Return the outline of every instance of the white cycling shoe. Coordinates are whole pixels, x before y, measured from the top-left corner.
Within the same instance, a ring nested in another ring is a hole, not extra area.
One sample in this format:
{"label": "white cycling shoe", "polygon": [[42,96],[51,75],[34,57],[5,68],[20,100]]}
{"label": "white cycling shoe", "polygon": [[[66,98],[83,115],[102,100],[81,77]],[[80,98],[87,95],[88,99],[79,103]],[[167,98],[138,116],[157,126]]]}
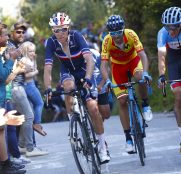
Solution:
{"label": "white cycling shoe", "polygon": [[107,152],[108,152],[106,148],[100,148],[99,151],[99,156],[101,164],[106,163],[108,163],[110,161],[110,157]]}
{"label": "white cycling shoe", "polygon": [[126,140],[125,150],[127,153],[132,154],[134,153],[133,143],[132,140],[128,140],[127,142]]}
{"label": "white cycling shoe", "polygon": [[143,107],[143,116],[146,122],[147,121],[151,121],[153,119],[153,115],[151,109],[151,107],[149,106],[145,106],[147,107]]}

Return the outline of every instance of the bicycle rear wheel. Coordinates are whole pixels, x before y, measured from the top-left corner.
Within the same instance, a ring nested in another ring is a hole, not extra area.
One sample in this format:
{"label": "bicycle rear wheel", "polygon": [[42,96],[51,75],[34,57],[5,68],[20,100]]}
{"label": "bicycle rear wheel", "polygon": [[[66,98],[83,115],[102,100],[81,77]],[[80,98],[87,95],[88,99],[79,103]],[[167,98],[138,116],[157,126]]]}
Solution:
{"label": "bicycle rear wheel", "polygon": [[138,151],[138,152],[141,164],[143,167],[145,164],[145,163],[144,159],[146,155],[145,154],[145,148],[144,143],[143,132],[142,130],[144,129],[140,126],[143,125],[139,122],[142,121],[138,118],[141,116],[136,114],[140,114],[137,112],[139,112],[137,108],[136,109],[137,105],[135,103],[134,105],[132,101],[130,104],[130,110],[132,115],[133,129],[134,142],[136,149],[135,149],[137,153],[137,149]]}
{"label": "bicycle rear wheel", "polygon": [[70,122],[70,141],[73,154],[76,164],[80,173],[83,174],[99,174],[95,165],[95,161],[94,150],[92,146],[92,145],[87,128],[85,126],[80,120],[79,116],[75,114],[71,119]]}

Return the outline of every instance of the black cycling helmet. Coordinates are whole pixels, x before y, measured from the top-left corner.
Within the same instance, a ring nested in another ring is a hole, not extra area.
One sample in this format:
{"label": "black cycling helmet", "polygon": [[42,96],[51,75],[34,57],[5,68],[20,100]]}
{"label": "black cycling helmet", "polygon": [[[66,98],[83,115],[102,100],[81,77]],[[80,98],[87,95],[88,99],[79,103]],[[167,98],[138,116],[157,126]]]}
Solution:
{"label": "black cycling helmet", "polygon": [[106,26],[108,30],[109,31],[114,31],[123,30],[125,26],[123,18],[119,15],[113,15],[109,17],[107,23],[106,22]]}
{"label": "black cycling helmet", "polygon": [[180,24],[181,22],[181,8],[177,7],[171,7],[167,9],[166,9],[162,15],[162,17],[161,22],[165,25],[171,25]]}

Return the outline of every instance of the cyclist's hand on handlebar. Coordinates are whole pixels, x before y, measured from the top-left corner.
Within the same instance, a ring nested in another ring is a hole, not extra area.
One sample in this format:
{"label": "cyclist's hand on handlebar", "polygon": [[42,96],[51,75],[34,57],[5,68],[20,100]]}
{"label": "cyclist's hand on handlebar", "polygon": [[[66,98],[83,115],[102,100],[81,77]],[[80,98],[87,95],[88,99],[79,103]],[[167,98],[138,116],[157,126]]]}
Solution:
{"label": "cyclist's hand on handlebar", "polygon": [[152,81],[152,77],[147,73],[149,72],[143,71],[142,76],[142,80],[147,80],[145,81],[151,82]]}
{"label": "cyclist's hand on handlebar", "polygon": [[86,78],[84,78],[83,83],[83,87],[87,88],[91,88],[92,87],[92,83],[90,79]]}
{"label": "cyclist's hand on handlebar", "polygon": [[163,87],[166,82],[166,78],[165,75],[160,75],[158,81],[158,87],[161,88]]}

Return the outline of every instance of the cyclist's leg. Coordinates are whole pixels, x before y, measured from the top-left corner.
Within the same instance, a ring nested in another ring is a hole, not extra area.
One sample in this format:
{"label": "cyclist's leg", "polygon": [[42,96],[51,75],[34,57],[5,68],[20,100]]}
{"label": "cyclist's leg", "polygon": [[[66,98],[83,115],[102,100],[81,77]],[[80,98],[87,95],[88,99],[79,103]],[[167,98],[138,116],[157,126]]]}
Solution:
{"label": "cyclist's leg", "polygon": [[110,157],[107,150],[105,137],[104,136],[104,131],[103,120],[99,112],[98,107],[97,101],[92,99],[88,99],[86,103],[87,103],[87,107],[90,114],[97,137],[99,141],[98,152],[99,150],[99,155],[101,163],[108,162],[109,162],[110,158]]}
{"label": "cyclist's leg", "polygon": [[92,119],[95,130],[96,133],[99,134],[103,134],[104,132],[103,121],[99,112],[98,108],[97,101],[92,99],[88,99],[86,103],[87,103],[87,107],[90,114],[91,118]]}
{"label": "cyclist's leg", "polygon": [[[130,62],[131,64],[131,72],[136,80],[140,80],[142,79],[143,67],[141,61],[139,57],[137,57],[134,61]],[[145,82],[144,84],[140,84],[139,87],[139,93],[142,99],[147,99],[148,97],[147,90]]]}
{"label": "cyclist's leg", "polygon": [[[180,133],[180,137],[181,135],[181,82],[175,82],[170,85],[172,91],[174,95],[174,109],[176,117],[176,119],[178,127]],[[181,79],[181,73],[180,69],[181,67],[181,63],[180,59],[177,58],[181,58],[180,57],[176,57],[177,59],[174,59],[175,61],[168,65],[169,79],[170,80],[176,80]],[[181,137],[179,138],[181,139]]]}
{"label": "cyclist's leg", "polygon": [[[151,107],[149,105],[148,98],[148,94],[147,87],[146,83],[142,84],[139,84],[138,88],[140,96],[142,100],[143,115],[145,120],[147,121],[151,121],[151,120],[153,116],[151,111]],[[142,79],[143,67],[141,61],[139,57],[136,58],[136,59],[130,62],[131,66],[131,72],[136,80],[140,80]]]}
{"label": "cyclist's leg", "polygon": [[102,117],[103,121],[104,121],[104,120],[109,118],[111,114],[110,106],[109,103],[108,94],[107,92],[103,92],[105,93],[98,94],[98,105],[99,111]]}
{"label": "cyclist's leg", "polygon": [[176,118],[178,126],[181,127],[181,83],[180,86],[178,86],[172,89],[173,91],[174,96],[175,100],[174,105],[174,110],[176,114]]}
{"label": "cyclist's leg", "polygon": [[[107,150],[106,143],[104,135],[104,129],[103,120],[99,111],[98,106],[97,100],[94,100],[90,98],[87,98],[86,101],[87,107],[91,117],[91,119],[93,123],[94,128],[97,135],[97,137],[99,141],[99,154],[101,162],[108,162],[110,160],[110,156],[108,155]],[[92,78],[92,83],[91,92],[94,97],[97,97],[98,95],[97,87],[96,82],[94,78]]]}
{"label": "cyclist's leg", "polygon": [[[128,110],[127,99],[127,91],[125,87],[120,87],[122,88],[114,88],[114,92],[118,100],[119,104],[119,111],[120,119],[122,126],[124,130],[126,141],[126,151],[128,152],[132,152],[133,150],[133,144],[130,132],[130,123]],[[128,82],[128,78],[127,73],[129,69],[129,68],[128,64],[124,65],[112,64],[112,79],[113,83],[118,84],[124,83]]]}
{"label": "cyclist's leg", "polygon": [[[61,75],[61,84],[62,84],[65,91],[69,91],[75,88],[75,82],[74,78],[71,74],[67,73],[65,73]],[[73,97],[66,95],[65,98],[65,103],[68,116],[69,118],[71,114],[72,114],[73,110]]]}
{"label": "cyclist's leg", "polygon": [[105,86],[102,87],[102,75],[100,73],[96,78],[96,82],[99,93],[98,91],[98,105],[99,111],[102,117],[103,121],[104,121],[104,120],[109,118],[111,114],[111,111],[109,103],[109,99],[108,92],[106,90],[107,87],[103,87]]}

